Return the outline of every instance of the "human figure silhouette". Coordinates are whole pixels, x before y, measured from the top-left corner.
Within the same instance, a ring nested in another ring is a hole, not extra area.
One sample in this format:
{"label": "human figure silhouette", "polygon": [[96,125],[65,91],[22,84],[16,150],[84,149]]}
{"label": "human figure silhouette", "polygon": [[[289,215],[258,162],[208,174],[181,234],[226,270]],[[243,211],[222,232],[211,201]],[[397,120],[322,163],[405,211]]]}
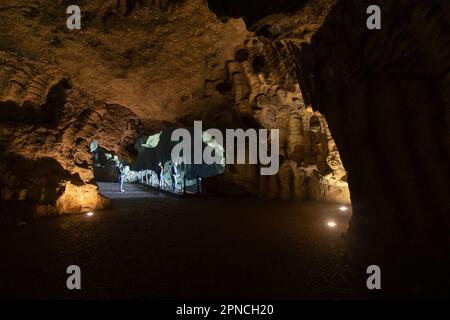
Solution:
{"label": "human figure silhouette", "polygon": [[172,167],[171,169],[172,181],[172,188],[175,192],[176,191],[177,177],[178,174],[177,163],[175,162]]}
{"label": "human figure silhouette", "polygon": [[124,174],[125,174],[123,165],[122,164],[121,162],[118,167],[119,178],[120,192],[125,192],[124,188],[123,190]]}
{"label": "human figure silhouette", "polygon": [[162,188],[163,188],[163,184],[164,172],[164,167],[163,167],[161,162],[160,161],[158,165],[159,167],[159,187]]}

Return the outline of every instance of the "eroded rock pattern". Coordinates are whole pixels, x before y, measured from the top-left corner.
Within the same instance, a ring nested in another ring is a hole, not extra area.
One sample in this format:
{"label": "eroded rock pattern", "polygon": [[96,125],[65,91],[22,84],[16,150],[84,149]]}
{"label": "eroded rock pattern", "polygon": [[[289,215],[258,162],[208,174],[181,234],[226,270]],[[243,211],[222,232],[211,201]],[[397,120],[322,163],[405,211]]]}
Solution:
{"label": "eroded rock pattern", "polygon": [[[367,1],[334,1],[330,0],[284,1],[275,7],[266,1],[260,1],[260,9],[248,14],[253,2],[212,5],[212,1],[193,0],[175,1],[80,1],[83,13],[82,31],[69,31],[65,26],[67,1],[37,1],[30,3],[18,0],[6,0],[0,7],[0,85],[2,157],[45,162],[62,178],[46,181],[41,177],[49,174],[22,174],[6,162],[2,161],[2,189],[6,199],[30,199],[56,208],[56,202],[68,188],[58,187],[55,195],[45,195],[44,185],[91,185],[97,204],[101,202],[93,183],[87,146],[93,137],[109,151],[131,158],[132,148],[126,147],[140,134],[153,132],[167,125],[190,125],[193,120],[202,120],[210,127],[222,128],[235,126],[280,129],[282,162],[278,176],[260,177],[255,166],[229,166],[223,179],[231,185],[227,191],[246,192],[271,197],[348,201],[348,180],[355,209],[352,227],[362,233],[384,237],[381,231],[388,225],[408,238],[421,234],[417,239],[430,240],[427,234],[447,242],[449,225],[448,212],[449,107],[449,43],[448,38],[449,4],[442,1],[376,1],[383,9],[383,30],[372,32],[365,28]],[[40,191],[23,191],[31,179]],[[438,225],[439,232],[428,232]],[[341,157],[349,174],[343,169]]]}
{"label": "eroded rock pattern", "polygon": [[[377,257],[391,254],[392,262],[401,251],[402,261],[385,263],[391,267],[403,270],[413,263],[425,273],[433,273],[435,280],[413,285],[407,284],[412,275],[405,274],[405,289],[414,291],[426,287],[439,289],[441,279],[448,279],[447,269],[450,245],[449,159],[449,140],[450,46],[449,29],[450,5],[447,1],[405,1],[383,0],[374,2],[382,8],[382,30],[373,31],[366,29],[367,9],[374,1],[336,1],[321,25],[309,40],[303,36],[300,25],[295,22],[294,15],[269,15],[255,30],[261,40],[266,39],[294,68],[306,104],[325,114],[349,175],[341,178],[349,183],[352,194],[353,215],[350,233],[369,245],[365,247],[368,263]],[[276,68],[270,68],[274,79],[283,79],[286,69],[279,63]],[[333,168],[334,156],[330,153],[328,162]]]}
{"label": "eroded rock pattern", "polygon": [[91,156],[88,145],[94,139],[105,149],[125,159],[132,160],[135,140],[146,131],[153,132],[173,123],[201,103],[207,104],[208,98],[203,92],[204,81],[211,74],[225,73],[223,61],[232,55],[234,44],[247,32],[243,23],[235,19],[223,26],[202,1],[164,1],[79,1],[83,14],[81,31],[69,31],[66,27],[68,1],[42,1],[30,2],[10,0],[2,3],[0,8],[0,118],[2,157],[0,180],[3,200],[9,203],[7,208],[12,210],[14,202],[19,204],[17,212],[30,210],[38,215],[87,211],[107,205],[107,200],[100,196],[93,180]]}
{"label": "eroded rock pattern", "polygon": [[[450,40],[448,32],[450,11],[449,3],[444,1],[380,1],[383,11],[383,28],[378,32],[372,32],[358,26],[365,23],[366,16],[361,14],[368,1],[350,1],[336,6],[327,18],[327,24],[316,34],[317,39],[299,53],[298,60],[305,73],[313,76],[308,89],[316,105],[325,113],[338,143],[342,147],[341,154],[350,171],[349,182],[352,192],[352,199],[361,204],[360,214],[353,219],[354,230],[367,234],[386,237],[386,226],[392,226],[391,234],[399,234],[415,241],[417,246],[430,242],[449,243],[448,232],[450,228],[448,195],[449,131],[449,100]],[[351,33],[347,30],[358,30]]]}
{"label": "eroded rock pattern", "polygon": [[[280,170],[276,177],[262,177],[250,166],[237,165],[223,178],[232,185],[224,184],[224,192],[233,188],[233,183],[244,187],[247,191],[264,197],[290,199],[295,198],[345,203],[350,202],[346,171],[343,166],[339,154],[324,117],[305,102],[297,75],[296,54],[303,43],[309,43],[312,35],[321,25],[330,7],[329,2],[314,1],[280,23],[279,16],[265,18],[252,27],[255,32],[250,33],[243,43],[235,49],[234,60],[227,62],[227,75],[228,93],[241,114],[247,114],[253,117],[261,127],[269,129],[278,129],[280,133],[280,148],[279,153],[281,157]],[[284,35],[296,31],[301,36],[288,40],[284,39]],[[273,40],[274,37],[283,35],[280,40]]]}
{"label": "eroded rock pattern", "polygon": [[[280,129],[282,162],[278,176],[261,178],[255,166],[235,166],[227,168],[224,180],[232,184],[225,191],[240,194],[249,192],[263,197],[312,199],[349,202],[347,185],[339,179],[345,173],[338,156],[333,158],[337,165],[333,166],[329,163],[332,140],[323,117],[305,105],[295,75],[296,71],[287,57],[292,53],[289,43],[275,44],[259,35],[275,31],[256,24],[255,32],[249,31],[243,20],[230,18],[220,21],[203,0],[165,1],[79,1],[82,12],[82,30],[66,29],[68,1],[37,1],[30,3],[18,0],[8,0],[0,6],[0,109],[2,157],[2,198],[9,202],[17,202],[32,208],[36,214],[69,213],[91,210],[105,206],[108,202],[100,196],[93,180],[89,144],[94,138],[102,148],[129,160],[133,159],[134,143],[140,135],[156,132],[165,126],[191,126],[194,120],[204,120],[205,127],[230,128],[259,126],[271,129]],[[310,17],[302,32],[308,39],[326,14],[323,10],[307,11]]]}
{"label": "eroded rock pattern", "polygon": [[107,205],[108,201],[99,195],[97,186],[93,180],[91,155],[89,151],[89,143],[95,139],[117,154],[127,156],[127,146],[132,145],[138,136],[140,122],[134,113],[124,107],[102,103],[71,89],[69,82],[54,70],[47,68],[40,63],[21,59],[2,52],[2,80],[0,107],[3,112],[1,120],[2,138],[1,167],[0,182],[2,186],[2,200],[11,203],[20,203],[19,210],[31,210],[34,214],[41,215],[60,213],[76,213],[101,208]]}

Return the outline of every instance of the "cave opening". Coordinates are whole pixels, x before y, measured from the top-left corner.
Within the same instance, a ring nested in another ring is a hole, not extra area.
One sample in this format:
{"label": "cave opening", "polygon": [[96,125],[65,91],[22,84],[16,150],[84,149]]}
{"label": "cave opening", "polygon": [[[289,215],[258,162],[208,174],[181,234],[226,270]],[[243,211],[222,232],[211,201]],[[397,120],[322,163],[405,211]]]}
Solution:
{"label": "cave opening", "polygon": [[[176,144],[170,137],[176,128],[167,128],[155,134],[140,137],[135,144],[136,157],[131,161],[127,161],[99,146],[96,140],[91,141],[90,148],[92,156],[94,178],[104,196],[115,196],[111,192],[115,191],[117,196],[119,192],[124,193],[121,197],[127,197],[129,190],[136,190],[137,185],[149,187],[139,189],[145,191],[160,191],[182,196],[203,194],[207,192],[214,192],[214,178],[223,174],[225,170],[225,162],[223,152],[224,147],[218,143],[205,131],[202,135],[202,148],[209,147],[213,149],[213,154],[217,153],[221,160],[213,164],[207,164],[203,162],[198,164],[183,161],[184,154],[174,160],[171,152]],[[193,141],[190,150],[194,150]]]}

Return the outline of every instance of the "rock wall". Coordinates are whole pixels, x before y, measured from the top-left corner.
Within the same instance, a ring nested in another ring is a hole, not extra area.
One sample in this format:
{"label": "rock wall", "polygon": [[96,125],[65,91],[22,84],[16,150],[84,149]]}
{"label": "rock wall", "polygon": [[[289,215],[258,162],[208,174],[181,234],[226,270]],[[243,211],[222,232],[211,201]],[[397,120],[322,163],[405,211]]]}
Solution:
{"label": "rock wall", "polygon": [[[81,31],[69,31],[65,26],[67,1],[38,1],[30,3],[18,0],[7,0],[0,9],[0,120],[2,159],[40,161],[62,178],[54,182],[14,168],[5,160],[2,166],[2,193],[5,199],[23,199],[57,208],[56,201],[72,186],[93,185],[87,144],[94,138],[107,150],[132,159],[132,140],[143,133],[149,133],[167,125],[187,125],[200,118],[210,126],[223,127],[233,123],[240,126],[281,129],[281,169],[276,177],[259,177],[254,166],[236,166],[227,168],[224,180],[234,185],[232,189],[274,198],[308,198],[339,202],[349,202],[347,180],[352,192],[352,202],[357,205],[352,225],[358,232],[384,238],[380,231],[387,224],[406,238],[448,241],[448,195],[449,113],[448,39],[447,34],[449,5],[442,1],[374,1],[383,7],[383,30],[370,32],[365,27],[367,1],[312,0],[299,2],[285,1],[277,7],[260,0],[261,9],[248,14],[252,2],[213,5],[201,0],[169,1],[82,1],[83,27]],[[88,207],[94,207],[103,202],[95,189],[87,191],[92,199]],[[42,196],[45,184],[55,185],[59,186],[53,195]],[[29,181],[41,187],[40,191],[24,192]],[[84,206],[74,204],[68,212]],[[428,232],[438,225],[439,232]],[[349,170],[348,178],[342,163]]]}
{"label": "rock wall", "polygon": [[[281,15],[265,18],[253,25],[250,33],[243,43],[234,49],[234,58],[226,63],[227,77],[220,88],[220,93],[230,99],[243,117],[253,117],[258,127],[280,130],[280,171],[274,178],[261,176],[253,166],[237,165],[225,172],[223,193],[236,192],[236,185],[242,186],[245,191],[264,197],[288,199],[296,198],[338,203],[350,203],[350,195],[347,182],[347,175],[324,116],[305,102],[297,75],[298,73],[296,59],[297,48],[304,42],[310,41],[312,35],[319,27],[325,18],[330,3],[314,1],[300,9],[297,16],[292,15],[287,21],[278,19]],[[282,35],[296,31],[303,37],[293,40],[286,40]],[[321,11],[315,6],[321,4]],[[273,39],[280,36],[280,40]]]}
{"label": "rock wall", "polygon": [[[450,242],[450,207],[449,196],[450,130],[450,37],[449,32],[450,2],[440,0],[421,1],[417,0],[340,0],[334,1],[311,1],[298,11],[290,14],[279,14],[280,8],[270,10],[270,15],[249,27],[259,38],[271,43],[283,63],[278,63],[269,71],[269,79],[283,79],[289,69],[294,69],[306,105],[310,105],[325,115],[345,166],[349,173],[347,178],[351,192],[353,212],[350,231],[353,244],[359,253],[355,257],[365,257],[362,266],[381,260],[390,276],[397,275],[392,283],[401,283],[397,289],[412,292],[439,289],[448,277]],[[382,29],[370,31],[366,26],[368,5],[378,4],[382,11]],[[412,270],[429,276],[429,281],[414,284]],[[241,10],[215,12],[219,15],[239,16],[247,11],[244,4]],[[313,20],[308,12],[325,12]]]}
{"label": "rock wall", "polygon": [[100,195],[93,179],[92,164],[89,145],[94,138],[104,147],[124,156],[130,157],[128,150],[139,134],[139,121],[135,114],[126,108],[97,101],[72,89],[68,80],[50,68],[41,63],[23,59],[0,51],[1,58],[0,109],[4,112],[1,116],[1,153],[0,180],[2,200],[8,203],[8,210],[17,211],[27,211],[39,216],[60,213],[77,213],[102,208],[108,205],[108,201]]}
{"label": "rock wall", "polygon": [[[186,116],[197,112],[201,115],[227,104],[224,99],[210,96],[203,90],[204,80],[225,74],[224,63],[232,55],[234,47],[241,42],[247,32],[242,21],[233,19],[225,24],[221,23],[202,0],[168,1],[57,1],[41,0],[32,2],[17,0],[8,0],[0,5],[0,135],[1,152],[0,188],[6,211],[29,212],[39,215],[82,212],[106,206],[109,202],[100,195],[93,179],[91,155],[89,151],[89,143],[95,139],[102,148],[132,162],[136,152],[134,145],[139,136],[155,132],[166,126],[174,126]],[[82,12],[82,30],[68,30],[66,26],[66,9],[71,4],[79,4]]]}
{"label": "rock wall", "polygon": [[[193,120],[203,120],[205,127],[228,128],[262,127],[281,130],[281,166],[278,176],[260,178],[256,166],[235,166],[227,168],[222,186],[238,194],[248,193],[265,197],[289,199],[294,198],[339,202],[350,202],[345,174],[323,115],[309,108],[310,102],[305,103],[295,76],[297,71],[287,58],[293,53],[289,42],[275,43],[267,36],[279,29],[268,28],[262,22],[252,31],[247,30],[244,20],[228,18],[221,22],[208,7],[208,2],[201,0],[169,1],[79,1],[82,12],[82,30],[67,30],[66,25],[68,1],[39,0],[32,3],[19,0],[9,0],[0,6],[0,138],[2,163],[0,181],[3,201],[8,201],[8,208],[25,206],[38,215],[79,212],[104,207],[108,202],[100,196],[93,180],[89,144],[94,138],[101,147],[131,162],[135,154],[134,143],[140,135],[153,133],[167,126],[192,126]],[[306,6],[310,26],[317,26],[326,14],[314,6]],[[304,37],[311,37],[312,29],[303,28]]]}
{"label": "rock wall", "polygon": [[[344,160],[350,171],[349,182],[352,192],[352,198],[359,206],[359,212],[352,221],[352,227],[355,231],[381,238],[402,236],[420,246],[426,243],[450,243],[449,234],[450,227],[448,194],[449,162],[449,139],[450,39],[448,34],[450,7],[446,1],[378,1],[383,10],[382,30],[374,32],[363,27],[367,16],[363,13],[368,1],[351,1],[336,5],[310,45],[300,49],[297,57],[305,79],[308,73],[311,80],[307,86],[315,105],[326,114]],[[386,233],[386,225],[393,229]],[[348,30],[357,30],[349,34]]]}
{"label": "rock wall", "polygon": [[[276,14],[277,10],[271,10],[271,14],[249,27],[262,43],[257,45],[261,53],[253,64],[259,65],[265,77],[275,84],[298,82],[306,104],[325,114],[349,173],[348,179],[354,200],[361,206],[361,214],[355,216],[353,222],[359,230],[365,230],[364,225],[372,226],[372,220],[381,225],[410,225],[409,233],[426,234],[437,234],[430,231],[433,226],[448,228],[448,201],[444,194],[448,194],[448,181],[449,127],[448,105],[449,79],[449,40],[447,31],[450,5],[444,1],[436,0],[424,2],[420,1],[320,1],[309,2],[296,12],[289,14]],[[371,31],[366,28],[366,9],[371,4],[378,4],[382,9],[382,29]],[[437,213],[430,218],[426,213],[431,208]],[[411,213],[402,217],[391,210]],[[247,9],[243,6],[242,10],[234,15],[239,15]],[[419,203],[410,199],[421,199]],[[218,14],[231,14],[225,11]]]}

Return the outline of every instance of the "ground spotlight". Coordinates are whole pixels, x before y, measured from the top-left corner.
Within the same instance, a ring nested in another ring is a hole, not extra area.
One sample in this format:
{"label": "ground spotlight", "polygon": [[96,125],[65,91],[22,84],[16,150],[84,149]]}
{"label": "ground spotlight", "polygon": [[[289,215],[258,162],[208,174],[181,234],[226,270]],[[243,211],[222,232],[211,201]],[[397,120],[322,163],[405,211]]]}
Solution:
{"label": "ground spotlight", "polygon": [[336,222],[332,221],[328,221],[327,224],[327,226],[331,228],[335,228],[337,226]]}

